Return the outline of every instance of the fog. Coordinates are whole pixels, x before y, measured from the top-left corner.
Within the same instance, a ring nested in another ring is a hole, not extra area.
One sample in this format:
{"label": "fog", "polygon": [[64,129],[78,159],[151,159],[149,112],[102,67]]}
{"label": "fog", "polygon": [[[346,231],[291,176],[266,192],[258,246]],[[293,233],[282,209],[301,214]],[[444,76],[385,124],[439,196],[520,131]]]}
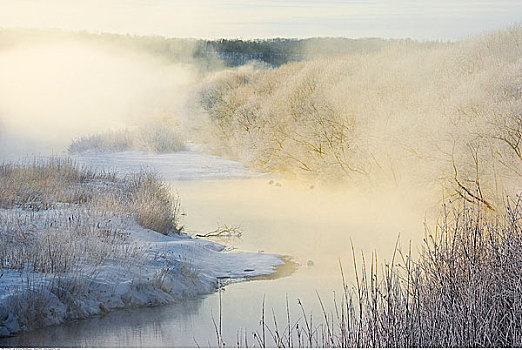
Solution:
{"label": "fog", "polygon": [[[422,43],[411,41],[392,41],[369,50],[372,41],[360,41],[349,54],[318,58],[309,58],[277,67],[254,63],[234,68],[209,69],[223,55],[242,55],[248,47],[222,47],[220,52],[203,52],[203,56],[195,57],[196,42],[161,38],[44,31],[6,33],[0,44],[0,157],[13,159],[32,154],[64,154],[72,140],[109,131],[154,129],[150,136],[113,134],[76,145],[79,151],[107,142],[119,145],[122,138],[139,138],[161,143],[165,139],[177,139],[174,146],[190,140],[205,145],[208,152],[234,159],[253,169],[314,178],[317,182],[344,182],[372,187],[385,183],[406,188],[419,182],[426,187],[445,188],[448,195],[471,199],[477,189],[484,202],[499,201],[515,187],[520,175],[519,133],[519,48],[522,30],[518,25],[454,43]],[[153,146],[140,149],[164,152],[175,151],[181,148]]]}
{"label": "fog", "polygon": [[[277,274],[261,277],[274,280],[260,288],[247,283],[228,286],[226,326],[233,331],[259,326],[259,317],[241,309],[260,305],[270,293],[302,301],[317,316],[326,311],[311,306],[319,295],[342,290],[339,262],[347,267],[347,282],[354,282],[351,242],[364,270],[373,269],[362,281],[377,285],[377,268],[381,285],[371,292],[385,309],[392,299],[407,315],[404,329],[410,328],[409,297],[417,298],[410,288],[410,276],[422,276],[409,269],[411,255],[421,260],[413,265],[435,272],[426,294],[434,299],[420,314],[428,320],[420,326],[462,324],[447,316],[473,305],[486,305],[482,300],[499,304],[495,296],[484,299],[465,299],[474,293],[471,271],[480,271],[485,291],[512,272],[491,280],[483,261],[497,268],[499,259],[519,250],[520,228],[505,253],[497,253],[504,236],[482,236],[481,242],[492,242],[491,250],[480,253],[492,260],[475,260],[478,232],[492,225],[510,240],[518,218],[500,221],[501,214],[511,211],[505,197],[520,198],[522,126],[522,26],[516,25],[457,42],[425,42],[398,40],[381,42],[357,41],[352,50],[323,54],[325,45],[343,41],[321,39],[303,51],[290,40],[244,42],[223,40],[215,48],[207,42],[124,35],[57,32],[47,38],[46,30],[19,41],[16,33],[3,42],[0,30],[0,161],[35,154],[71,154],[79,164],[107,170],[127,171],[152,167],[158,171],[158,182],[144,197],[166,201],[148,201],[146,218],[154,219],[154,210],[167,211],[167,222],[172,223],[171,212],[184,218],[175,231],[217,240],[231,250],[288,255],[290,270],[298,268],[279,280]],[[176,338],[186,347],[197,333],[203,339],[214,337],[212,326],[205,327],[214,311],[215,294],[186,314],[198,322],[174,319],[164,322],[181,325]],[[449,282],[450,303],[438,299],[440,271],[450,272],[440,280],[453,282],[455,270],[465,277],[458,288]],[[408,267],[406,287],[399,283],[403,275],[388,263],[400,234],[398,255]],[[26,189],[24,171],[3,194],[14,204]],[[81,339],[82,345],[100,342],[89,332],[56,340],[59,347]],[[148,329],[143,334],[156,346],[172,346],[169,338]],[[142,340],[140,324],[118,345],[132,346]],[[120,205],[102,197],[100,210],[112,215]],[[463,226],[462,241],[451,240],[451,222]],[[432,310],[441,305],[449,305],[449,312],[432,322]],[[466,294],[459,309],[455,309],[453,294],[458,289]],[[181,209],[168,207],[178,200],[168,197],[168,187],[181,197]],[[83,203],[83,194],[76,199],[60,199],[59,205]],[[515,279],[502,293],[509,295],[521,282]],[[216,227],[238,227],[220,236]],[[440,241],[448,260],[438,260]],[[180,254],[179,262],[191,268],[191,260]],[[49,189],[46,179],[36,178],[38,186]],[[136,147],[136,138],[155,147]],[[39,193],[35,190],[22,198],[28,202]],[[188,275],[208,277],[196,268]],[[220,262],[195,258],[213,267]],[[275,65],[270,58],[288,56]],[[166,176],[173,169],[184,176]],[[169,254],[165,253],[165,268],[169,270]],[[370,290],[358,289],[359,298]],[[412,252],[404,259],[411,240]],[[423,290],[423,284],[416,284],[414,291]],[[286,314],[282,303],[275,309]],[[140,152],[111,153],[128,149]],[[221,328],[221,289],[219,295]],[[503,232],[501,221],[509,230]]]}
{"label": "fog", "polygon": [[434,224],[434,220],[439,212],[439,192],[429,192],[421,186],[414,186],[410,188],[370,190],[349,188],[325,183],[313,186],[286,179],[268,177],[260,179],[245,179],[190,182],[186,181],[173,182],[172,186],[180,193],[187,214],[184,223],[187,232],[209,232],[215,229],[218,223],[240,227],[244,234],[243,238],[224,242],[242,250],[276,252],[291,256],[294,261],[305,267],[309,259],[314,262],[314,273],[330,274],[333,283],[338,283],[338,262],[341,258],[345,266],[350,266],[351,240],[355,249],[369,255],[374,251],[383,259],[388,259],[393,252],[394,244],[400,236],[401,246],[406,247],[411,239],[415,251],[424,236],[424,223]]}
{"label": "fog", "polygon": [[110,129],[132,128],[154,120],[175,119],[179,114],[188,86],[193,83],[197,72],[188,65],[175,64],[140,51],[133,51],[76,40],[55,41],[13,46],[0,51],[0,158],[11,158],[31,154],[62,154],[73,138]]}

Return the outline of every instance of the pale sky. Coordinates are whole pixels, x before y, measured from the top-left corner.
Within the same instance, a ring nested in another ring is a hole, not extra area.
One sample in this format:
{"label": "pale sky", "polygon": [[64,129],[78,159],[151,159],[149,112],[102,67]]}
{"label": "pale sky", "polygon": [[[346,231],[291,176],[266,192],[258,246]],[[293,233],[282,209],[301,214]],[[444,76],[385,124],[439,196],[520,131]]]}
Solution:
{"label": "pale sky", "polygon": [[221,38],[311,37],[321,36],[366,37],[384,37],[449,40],[462,38],[522,21],[522,0],[298,0],[226,0],[193,0],[189,1],[175,0],[0,0],[0,27],[59,28],[63,29],[136,34],[157,34],[170,37]]}

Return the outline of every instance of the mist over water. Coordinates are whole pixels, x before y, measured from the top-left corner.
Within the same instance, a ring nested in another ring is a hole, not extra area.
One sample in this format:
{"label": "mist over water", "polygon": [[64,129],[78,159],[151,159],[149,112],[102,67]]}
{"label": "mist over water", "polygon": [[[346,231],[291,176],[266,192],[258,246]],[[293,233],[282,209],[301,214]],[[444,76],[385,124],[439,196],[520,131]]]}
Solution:
{"label": "mist over water", "polygon": [[[401,247],[406,251],[411,240],[413,255],[424,236],[423,222],[434,218],[436,208],[424,209],[430,205],[421,191],[407,191],[369,192],[339,187],[319,186],[312,188],[307,185],[267,175],[259,178],[180,180],[168,182],[182,199],[183,210],[186,214],[183,224],[188,233],[205,233],[215,230],[218,224],[241,227],[242,237],[213,238],[232,249],[231,254],[237,251],[262,252],[286,255],[293,262],[289,272],[254,280],[227,285],[221,293],[224,340],[228,346],[234,346],[239,330],[258,331],[263,299],[266,303],[266,317],[272,319],[272,312],[282,324],[286,319],[286,299],[288,297],[292,320],[297,320],[303,314],[296,300],[301,300],[307,311],[313,314],[315,322],[321,322],[322,316],[318,294],[329,311],[334,312],[333,296],[340,298],[343,292],[340,267],[342,263],[347,283],[355,283],[351,251],[352,243],[359,263],[363,254],[368,265],[375,255],[380,263],[390,262],[399,235]],[[100,319],[90,319],[44,330],[38,330],[24,335],[25,341],[20,338],[8,339],[2,345],[81,346],[114,346],[173,347],[216,346],[216,341],[212,319],[217,320],[219,313],[219,294],[187,300],[176,304],[149,309],[114,312]]]}
{"label": "mist over water", "polygon": [[[32,155],[66,154],[72,140],[84,140],[74,159],[100,169],[115,169],[123,173],[148,167],[158,172],[182,201],[183,231],[193,235],[210,232],[223,225],[238,227],[243,236],[215,239],[233,250],[282,254],[295,265],[292,273],[226,286],[224,294],[227,345],[233,345],[236,330],[257,327],[260,314],[245,314],[245,309],[258,309],[265,294],[272,300],[276,315],[286,317],[282,296],[288,294],[293,302],[293,312],[300,312],[295,302],[299,298],[316,315],[321,314],[316,291],[324,298],[342,292],[339,262],[345,267],[347,279],[353,283],[352,244],[357,257],[378,257],[380,262],[390,261],[396,241],[404,253],[411,242],[413,255],[417,257],[424,235],[437,227],[441,204],[454,199],[487,205],[492,212],[507,194],[520,187],[521,164],[520,151],[520,100],[522,28],[516,26],[457,43],[398,41],[382,43],[352,52],[322,57],[319,51],[314,58],[275,67],[263,62],[250,62],[240,67],[226,68],[219,61],[219,54],[234,56],[236,51],[212,52],[216,61],[175,61],[172,52],[117,43],[133,39],[100,35],[81,40],[81,34],[0,45],[0,161]],[[91,320],[53,329],[52,338],[39,331],[28,333],[29,344],[52,346],[191,346],[195,337],[203,346],[214,337],[211,319],[216,312],[217,294],[156,311],[134,311],[111,315],[106,322]],[[162,151],[131,147],[114,156],[115,147],[102,155],[96,152],[101,143],[134,145],[144,130],[168,130],[167,138],[174,138],[187,148]],[[25,345],[21,336],[5,342],[16,345]],[[141,39],[146,43],[165,40],[149,36]],[[92,328],[101,327],[100,335],[93,335]],[[128,322],[128,316],[140,322]]]}

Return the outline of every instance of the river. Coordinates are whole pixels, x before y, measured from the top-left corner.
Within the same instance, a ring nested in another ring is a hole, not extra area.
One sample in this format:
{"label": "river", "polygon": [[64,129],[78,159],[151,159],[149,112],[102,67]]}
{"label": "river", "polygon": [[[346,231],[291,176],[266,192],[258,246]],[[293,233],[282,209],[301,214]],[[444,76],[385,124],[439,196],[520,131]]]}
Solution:
{"label": "river", "polygon": [[[328,313],[333,312],[334,294],[338,299],[343,288],[339,265],[341,261],[349,280],[353,267],[351,249],[351,240],[358,256],[364,252],[368,261],[372,252],[376,253],[380,261],[389,260],[399,233],[403,248],[410,239],[416,244],[423,238],[426,203],[419,198],[404,195],[401,191],[390,191],[385,195],[378,191],[362,191],[288,181],[278,176],[268,174],[236,173],[240,165],[228,163],[234,170],[233,176],[226,172],[216,176],[165,176],[170,186],[180,197],[184,214],[183,223],[185,231],[191,233],[203,233],[215,230],[218,224],[241,227],[242,236],[219,240],[233,251],[260,251],[285,255],[290,262],[278,270],[276,274],[237,283],[226,282],[222,291],[166,306],[112,312],[105,316],[76,321],[21,334],[15,337],[1,339],[0,344],[5,346],[66,347],[177,347],[216,346],[216,334],[213,319],[218,323],[220,298],[222,303],[221,314],[224,341],[227,346],[235,346],[238,334],[245,331],[250,345],[256,344],[252,332],[259,331],[263,300],[269,325],[273,324],[273,312],[283,329],[287,318],[286,303],[287,298],[292,322],[303,316],[297,300],[301,300],[307,314],[312,313],[316,323],[323,320],[318,294],[324,303]],[[217,158],[203,165],[210,171],[215,165]]]}

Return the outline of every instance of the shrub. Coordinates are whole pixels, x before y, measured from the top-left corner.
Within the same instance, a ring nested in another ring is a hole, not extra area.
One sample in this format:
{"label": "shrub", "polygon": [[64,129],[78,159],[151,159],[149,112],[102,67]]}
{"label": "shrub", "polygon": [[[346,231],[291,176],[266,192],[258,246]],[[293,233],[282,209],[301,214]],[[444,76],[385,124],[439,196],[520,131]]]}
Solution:
{"label": "shrub", "polygon": [[157,176],[151,173],[140,173],[125,177],[119,177],[113,173],[95,172],[79,165],[67,158],[35,158],[32,162],[20,163],[5,163],[0,166],[0,209],[11,209],[15,208],[36,211],[62,208],[68,205],[72,209],[80,208],[105,215],[124,215],[135,217],[136,221],[145,227],[166,234],[170,232],[177,232],[179,203],[178,199],[172,196],[170,191]]}
{"label": "shrub", "polygon": [[255,70],[237,69],[210,76],[201,86],[199,103],[209,117],[214,136],[208,138],[218,151],[236,158],[255,168],[321,179],[341,180],[359,185],[382,183],[401,184],[442,182],[447,194],[471,201],[478,200],[491,209],[502,206],[503,197],[517,186],[522,176],[521,170],[522,101],[520,88],[522,79],[522,27],[518,25],[500,31],[453,43],[430,43],[398,42],[375,52],[362,53],[290,63],[274,69]]}
{"label": "shrub", "polygon": [[171,191],[152,173],[141,173],[131,177],[131,192],[133,193],[132,206],[137,215],[137,222],[143,227],[165,234],[172,232],[180,233],[177,227],[177,222],[179,211],[179,201],[171,195]]}
{"label": "shrub", "polygon": [[513,200],[508,200],[503,214],[493,213],[480,204],[471,205],[464,201],[459,205],[445,206],[440,223],[435,232],[427,231],[421,253],[416,259],[412,255],[411,247],[406,251],[396,247],[394,258],[380,269],[373,254],[368,270],[364,257],[358,261],[354,252],[355,284],[352,288],[345,282],[343,273],[344,296],[342,301],[331,314],[326,311],[320,298],[324,322],[313,326],[311,315],[307,315],[302,304],[303,315],[296,323],[286,325],[286,329],[279,329],[275,319],[273,326],[265,322],[263,310],[261,325],[263,330],[254,333],[254,338],[261,347],[268,346],[266,334],[272,335],[269,339],[277,346],[322,347],[484,347],[521,347],[522,340],[522,195]]}
{"label": "shrub", "polygon": [[145,151],[153,153],[165,153],[179,151],[184,149],[184,144],[179,134],[174,131],[174,127],[168,123],[159,123],[151,123],[133,130],[126,129],[115,131],[107,131],[102,133],[81,137],[72,141],[68,148],[69,154],[77,154],[88,151],[105,152],[116,152],[132,150]]}

